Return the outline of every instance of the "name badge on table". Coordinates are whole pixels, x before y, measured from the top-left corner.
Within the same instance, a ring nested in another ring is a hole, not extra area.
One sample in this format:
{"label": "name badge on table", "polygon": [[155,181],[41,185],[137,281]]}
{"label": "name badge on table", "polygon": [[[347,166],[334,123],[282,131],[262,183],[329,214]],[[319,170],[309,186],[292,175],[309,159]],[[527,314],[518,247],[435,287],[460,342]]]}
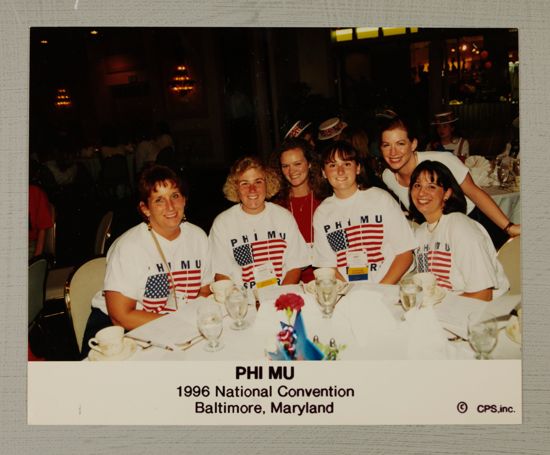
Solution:
{"label": "name badge on table", "polygon": [[368,259],[365,249],[360,251],[349,251],[347,254],[347,262],[348,266],[347,269],[348,281],[357,281],[368,280],[368,276],[369,268],[368,263]]}
{"label": "name badge on table", "polygon": [[263,288],[269,286],[278,284],[278,279],[277,279],[273,265],[271,262],[267,262],[260,265],[254,267],[254,275],[256,283],[256,288]]}

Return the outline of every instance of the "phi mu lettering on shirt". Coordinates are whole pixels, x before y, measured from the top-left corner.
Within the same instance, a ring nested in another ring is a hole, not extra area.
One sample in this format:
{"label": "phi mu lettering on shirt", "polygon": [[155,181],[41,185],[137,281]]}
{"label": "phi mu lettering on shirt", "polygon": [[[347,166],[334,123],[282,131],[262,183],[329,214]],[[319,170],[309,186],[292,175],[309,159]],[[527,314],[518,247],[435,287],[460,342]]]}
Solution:
{"label": "phi mu lettering on shirt", "polygon": [[385,260],[382,252],[382,248],[384,237],[384,228],[382,215],[378,215],[372,216],[366,215],[360,217],[359,224],[352,224],[350,219],[340,222],[335,222],[334,225],[324,225],[323,227],[328,242],[332,250],[336,253],[337,261],[337,267],[347,267],[347,253],[357,251],[366,251],[369,267],[371,271],[376,271],[378,266]]}
{"label": "phi mu lettering on shirt", "polygon": [[[153,269],[160,273],[152,274],[147,277],[143,299],[143,306],[146,311],[158,313],[162,311],[176,311],[172,308],[165,308],[168,300],[168,297],[172,291],[172,285],[170,277],[162,263],[157,263]],[[179,270],[174,270],[171,263],[168,262],[175,283],[177,296],[178,295],[192,299],[196,298],[200,290],[201,284],[201,260],[189,261],[182,260],[179,264]]]}
{"label": "phi mu lettering on shirt", "polygon": [[433,248],[429,248],[433,245],[426,244],[422,247],[416,248],[415,256],[417,264],[418,273],[426,272],[430,272],[435,275],[439,286],[448,289],[452,289],[452,285],[450,279],[450,274],[452,262],[452,253],[449,243],[435,242]]}
{"label": "phi mu lettering on shirt", "polygon": [[286,234],[272,230],[267,232],[267,240],[259,240],[256,233],[250,236],[244,235],[239,238],[230,239],[234,259],[241,268],[242,281],[246,287],[254,287],[255,283],[254,268],[267,262],[272,262],[279,285],[282,280],[283,264],[284,253],[287,247]]}

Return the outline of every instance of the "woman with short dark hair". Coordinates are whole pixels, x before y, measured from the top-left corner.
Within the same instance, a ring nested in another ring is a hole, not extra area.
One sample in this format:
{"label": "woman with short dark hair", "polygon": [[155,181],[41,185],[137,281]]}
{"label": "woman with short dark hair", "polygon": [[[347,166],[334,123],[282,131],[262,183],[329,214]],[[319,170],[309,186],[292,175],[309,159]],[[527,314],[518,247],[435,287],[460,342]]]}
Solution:
{"label": "woman with short dark hair", "polygon": [[99,329],[112,324],[119,325],[130,330],[176,310],[178,306],[200,295],[205,296],[210,293],[208,284],[212,281],[207,237],[202,229],[186,221],[184,210],[187,202],[179,176],[169,167],[154,165],[142,171],[138,184],[139,210],[145,221],[125,232],[115,241],[107,253],[107,267],[103,290],[96,294],[92,302],[92,311],[84,336],[83,349],[87,349],[87,342]]}

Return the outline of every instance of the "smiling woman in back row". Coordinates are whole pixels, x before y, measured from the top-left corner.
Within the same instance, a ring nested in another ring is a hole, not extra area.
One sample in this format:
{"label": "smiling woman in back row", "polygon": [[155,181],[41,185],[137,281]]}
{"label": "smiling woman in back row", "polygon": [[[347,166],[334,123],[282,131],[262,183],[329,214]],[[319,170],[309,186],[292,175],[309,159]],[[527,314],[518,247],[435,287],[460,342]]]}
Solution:
{"label": "smiling woman in back row", "polygon": [[411,175],[418,164],[426,160],[438,161],[444,164],[451,172],[459,184],[466,197],[467,207],[467,213],[470,217],[484,225],[491,235],[497,248],[506,241],[507,237],[520,235],[521,227],[511,222],[488,194],[475,184],[467,168],[456,156],[448,152],[420,152],[416,151],[418,143],[410,123],[405,119],[390,111],[387,115],[382,117],[380,132],[380,150],[388,166],[382,176],[384,182],[387,186],[399,199],[402,204],[408,209],[409,205],[408,191]]}

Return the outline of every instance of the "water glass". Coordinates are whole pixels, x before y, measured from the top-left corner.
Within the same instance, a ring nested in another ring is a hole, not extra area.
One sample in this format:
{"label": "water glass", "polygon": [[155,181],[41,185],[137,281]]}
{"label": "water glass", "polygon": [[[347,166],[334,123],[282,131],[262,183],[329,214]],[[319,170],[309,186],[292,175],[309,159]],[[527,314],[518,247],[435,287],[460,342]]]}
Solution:
{"label": "water glass", "polygon": [[200,303],[197,312],[197,322],[200,333],[207,339],[208,343],[204,346],[204,350],[211,352],[217,351],[223,348],[223,344],[219,339],[223,330],[223,316],[221,306],[211,302]]}
{"label": "water glass", "polygon": [[236,330],[242,330],[249,326],[248,322],[244,320],[247,314],[248,308],[248,296],[244,288],[236,286],[233,286],[227,290],[225,298],[225,307],[233,322],[230,326],[231,329]]}
{"label": "water glass", "polygon": [[321,308],[323,318],[331,318],[334,311],[334,309],[338,295],[337,293],[338,289],[336,279],[332,278],[325,278],[321,279],[317,279],[315,282],[316,290],[316,294],[317,300]]}
{"label": "water glass", "polygon": [[498,326],[496,316],[488,312],[481,312],[477,311],[470,314],[467,321],[468,339],[470,345],[476,353],[476,359],[490,359],[490,354],[494,349],[496,345],[498,336]]}
{"label": "water glass", "polygon": [[401,280],[399,284],[400,288],[400,301],[402,306],[405,311],[408,311],[413,308],[421,305],[421,296],[422,288],[418,285],[416,280],[412,277],[406,277]]}

